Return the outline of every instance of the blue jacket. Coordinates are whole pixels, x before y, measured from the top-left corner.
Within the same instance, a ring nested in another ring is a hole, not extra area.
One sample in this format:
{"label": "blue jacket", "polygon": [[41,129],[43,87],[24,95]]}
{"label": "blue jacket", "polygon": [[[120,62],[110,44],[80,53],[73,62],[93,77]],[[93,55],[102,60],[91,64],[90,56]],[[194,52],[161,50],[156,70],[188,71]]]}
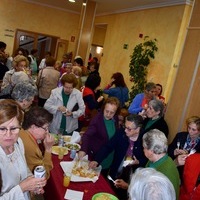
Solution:
{"label": "blue jacket", "polygon": [[141,94],[137,94],[130,105],[128,109],[129,113],[132,114],[137,114],[143,110],[142,105],[141,107],[142,103],[142,102],[144,98],[144,93],[139,93]]}
{"label": "blue jacket", "polygon": [[129,98],[129,91],[127,87],[113,87],[115,88],[104,89],[103,91],[106,95],[107,93],[109,97],[114,97],[118,98],[122,107],[125,106],[125,102],[127,102]]}
{"label": "blue jacket", "polygon": [[[122,129],[118,129],[113,137],[99,150],[95,156],[95,158],[94,160],[98,162],[100,164],[105,157],[114,150],[115,151],[114,158],[112,164],[110,168],[110,174],[115,180],[117,177],[118,170],[125,156],[129,146],[129,139],[126,135],[125,131],[121,128]],[[132,167],[135,169],[139,167],[144,167],[146,164],[148,160],[145,156],[143,151],[142,140],[142,134],[140,134],[137,140],[136,142],[135,140],[133,151],[132,151],[134,156],[139,160],[139,164]]]}

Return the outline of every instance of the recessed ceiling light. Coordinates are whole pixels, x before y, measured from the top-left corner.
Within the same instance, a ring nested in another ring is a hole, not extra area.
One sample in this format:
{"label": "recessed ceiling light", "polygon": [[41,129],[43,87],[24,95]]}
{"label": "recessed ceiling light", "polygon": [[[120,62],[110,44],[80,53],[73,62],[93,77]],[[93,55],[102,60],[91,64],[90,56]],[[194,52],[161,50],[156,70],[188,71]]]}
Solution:
{"label": "recessed ceiling light", "polygon": [[69,0],[69,2],[73,2],[74,4],[75,0]]}
{"label": "recessed ceiling light", "polygon": [[86,0],[83,0],[83,6],[86,6]]}

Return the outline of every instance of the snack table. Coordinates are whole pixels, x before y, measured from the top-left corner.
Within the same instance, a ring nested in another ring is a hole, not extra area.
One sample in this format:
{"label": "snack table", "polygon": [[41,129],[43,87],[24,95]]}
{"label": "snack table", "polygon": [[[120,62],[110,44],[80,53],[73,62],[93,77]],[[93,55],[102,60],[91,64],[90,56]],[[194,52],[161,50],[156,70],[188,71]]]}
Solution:
{"label": "snack table", "polygon": [[[64,173],[60,165],[60,161],[57,155],[52,155],[52,159],[54,167],[51,171],[50,177],[45,188],[45,192],[44,196],[45,200],[64,200],[64,197],[67,189],[70,189],[78,191],[84,192],[83,199],[84,200],[91,200],[93,195],[100,192],[106,192],[115,195],[114,191],[113,191],[108,182],[101,174],[98,179],[95,183],[91,182],[70,182],[70,184],[67,188],[63,186],[63,175]],[[61,161],[72,161],[69,157],[69,152]]]}

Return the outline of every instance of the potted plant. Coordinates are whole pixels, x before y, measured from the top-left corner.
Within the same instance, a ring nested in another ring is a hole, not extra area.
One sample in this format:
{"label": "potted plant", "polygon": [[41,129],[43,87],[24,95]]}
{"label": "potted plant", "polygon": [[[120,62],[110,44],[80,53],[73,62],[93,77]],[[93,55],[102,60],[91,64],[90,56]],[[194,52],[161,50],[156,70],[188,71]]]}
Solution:
{"label": "potted plant", "polygon": [[149,36],[145,36],[144,38],[144,42],[137,45],[135,47],[131,56],[130,55],[131,60],[129,65],[129,69],[130,81],[133,82],[133,85],[130,92],[130,101],[138,94],[143,92],[144,91],[144,87],[147,82],[147,72],[148,72],[147,68],[150,63],[150,60],[155,58],[155,52],[159,51],[158,50],[157,43],[157,39],[149,39]]}

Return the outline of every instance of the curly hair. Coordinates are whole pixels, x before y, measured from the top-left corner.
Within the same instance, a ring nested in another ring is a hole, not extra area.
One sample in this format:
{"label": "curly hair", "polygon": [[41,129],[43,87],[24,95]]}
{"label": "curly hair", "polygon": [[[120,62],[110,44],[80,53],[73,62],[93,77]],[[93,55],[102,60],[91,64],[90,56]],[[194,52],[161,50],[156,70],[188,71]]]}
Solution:
{"label": "curly hair", "polygon": [[21,61],[25,61],[26,63],[26,67],[30,66],[29,65],[29,62],[27,58],[25,56],[21,55],[16,55],[18,56],[14,57],[13,62],[13,67],[19,66],[18,65]]}
{"label": "curly hair", "polygon": [[21,102],[24,100],[30,101],[30,99],[32,99],[36,94],[37,96],[37,88],[30,83],[26,82],[20,82],[18,83],[17,83],[13,89],[12,94],[11,92],[11,97],[15,100]]}

